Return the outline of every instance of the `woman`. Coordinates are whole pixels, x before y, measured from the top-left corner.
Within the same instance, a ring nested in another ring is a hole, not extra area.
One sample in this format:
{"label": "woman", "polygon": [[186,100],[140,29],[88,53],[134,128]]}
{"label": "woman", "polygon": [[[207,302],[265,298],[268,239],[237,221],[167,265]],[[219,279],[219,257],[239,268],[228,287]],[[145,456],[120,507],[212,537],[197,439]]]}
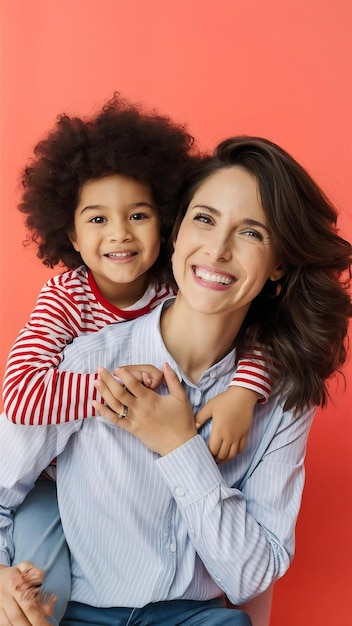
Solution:
{"label": "woman", "polygon": [[[236,615],[220,607],[223,592],[237,605],[264,591],[287,570],[294,552],[294,528],[301,501],[306,443],[315,405],[326,403],[326,380],[346,359],[344,341],[352,306],[341,277],[352,261],[351,246],[336,233],[336,212],[304,170],[289,155],[267,140],[243,137],[224,141],[192,178],[174,233],[173,271],[179,288],[178,295],[145,317],[130,323],[109,326],[90,337],[80,337],[65,349],[64,366],[71,371],[92,371],[103,364],[97,384],[108,406],[96,405],[103,416],[119,425],[118,429],[101,418],[39,429],[16,428],[17,457],[10,464],[3,459],[11,448],[14,428],[5,418],[0,421],[3,466],[0,473],[5,483],[1,503],[9,509],[14,508],[52,457],[58,454],[58,495],[63,526],[72,556],[72,595],[63,625],[121,623],[151,615],[151,624],[194,624],[195,611],[205,611],[202,623],[235,623]],[[211,427],[207,422],[198,435],[193,416],[206,401],[227,388],[236,355],[256,342],[280,364],[282,374],[267,405],[257,406],[246,450],[230,462],[217,466],[206,445]],[[165,382],[156,393],[140,384],[126,369],[116,371],[126,390],[107,373],[117,364],[140,364],[147,361],[164,370]],[[26,616],[27,609],[17,591],[12,595]],[[7,581],[17,572],[11,568]]]}

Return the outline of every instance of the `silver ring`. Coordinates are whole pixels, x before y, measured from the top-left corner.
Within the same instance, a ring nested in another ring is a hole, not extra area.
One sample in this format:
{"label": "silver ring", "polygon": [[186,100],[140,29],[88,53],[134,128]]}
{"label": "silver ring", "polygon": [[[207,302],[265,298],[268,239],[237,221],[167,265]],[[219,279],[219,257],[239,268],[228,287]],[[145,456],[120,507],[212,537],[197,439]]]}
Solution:
{"label": "silver ring", "polygon": [[119,419],[123,419],[127,417],[128,412],[128,408],[125,404],[123,407],[123,411],[117,415]]}

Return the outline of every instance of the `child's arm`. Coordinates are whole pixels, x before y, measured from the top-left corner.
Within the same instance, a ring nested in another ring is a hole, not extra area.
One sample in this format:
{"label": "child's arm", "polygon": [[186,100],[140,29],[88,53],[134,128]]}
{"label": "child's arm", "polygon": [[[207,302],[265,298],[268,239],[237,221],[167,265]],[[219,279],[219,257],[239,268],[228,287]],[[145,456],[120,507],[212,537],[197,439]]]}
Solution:
{"label": "child's arm", "polygon": [[[3,386],[3,397],[4,409],[8,419],[16,424],[35,425],[56,424],[95,416],[96,412],[92,407],[93,400],[102,400],[94,384],[97,374],[82,374],[57,370],[62,360],[65,346],[84,333],[97,331],[104,323],[97,325],[91,312],[89,303],[82,292],[76,299],[77,285],[73,285],[72,291],[60,285],[57,277],[45,285],[39,295],[36,306],[31,315],[29,321],[20,333],[11,350],[6,368]],[[154,390],[161,382],[159,372],[150,366],[138,366],[142,382]]]}
{"label": "child's arm", "polygon": [[[96,374],[83,375],[70,372],[58,372],[58,365],[62,360],[64,347],[82,332],[82,311],[68,292],[51,280],[43,288],[39,295],[36,306],[31,315],[29,321],[20,333],[11,350],[6,368],[3,386],[3,395],[4,409],[8,419],[18,424],[35,425],[64,422],[92,416],[92,400],[97,398],[97,392],[94,385]],[[98,328],[88,328],[93,331]]]}
{"label": "child's arm", "polygon": [[278,365],[267,358],[260,349],[254,348],[252,352],[243,356],[239,361],[234,377],[230,384],[229,389],[206,403],[196,416],[196,420],[199,427],[212,416],[213,420],[211,434],[209,440],[209,448],[215,459],[219,463],[231,460],[234,456],[242,451],[246,444],[252,421],[254,408],[257,402],[266,402],[270,394],[273,383],[279,371]]}

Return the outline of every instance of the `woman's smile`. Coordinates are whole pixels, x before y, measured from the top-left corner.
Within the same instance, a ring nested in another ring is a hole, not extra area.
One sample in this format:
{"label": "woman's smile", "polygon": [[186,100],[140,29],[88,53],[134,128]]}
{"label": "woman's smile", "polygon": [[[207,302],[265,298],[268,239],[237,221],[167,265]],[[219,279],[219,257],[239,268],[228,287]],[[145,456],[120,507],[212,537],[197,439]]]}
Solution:
{"label": "woman's smile", "polygon": [[226,290],[230,286],[235,283],[237,279],[233,276],[220,270],[208,266],[200,265],[195,265],[192,267],[194,274],[195,278],[195,282],[205,287],[218,290]]}

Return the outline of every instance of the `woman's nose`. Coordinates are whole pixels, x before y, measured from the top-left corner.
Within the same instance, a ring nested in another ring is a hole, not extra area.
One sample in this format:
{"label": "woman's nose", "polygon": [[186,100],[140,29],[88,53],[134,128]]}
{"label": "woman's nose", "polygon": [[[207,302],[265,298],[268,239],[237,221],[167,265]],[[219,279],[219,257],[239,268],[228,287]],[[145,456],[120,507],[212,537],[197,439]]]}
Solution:
{"label": "woman's nose", "polygon": [[232,256],[232,242],[229,237],[225,236],[218,236],[211,239],[207,248],[207,253],[215,260],[230,260]]}

